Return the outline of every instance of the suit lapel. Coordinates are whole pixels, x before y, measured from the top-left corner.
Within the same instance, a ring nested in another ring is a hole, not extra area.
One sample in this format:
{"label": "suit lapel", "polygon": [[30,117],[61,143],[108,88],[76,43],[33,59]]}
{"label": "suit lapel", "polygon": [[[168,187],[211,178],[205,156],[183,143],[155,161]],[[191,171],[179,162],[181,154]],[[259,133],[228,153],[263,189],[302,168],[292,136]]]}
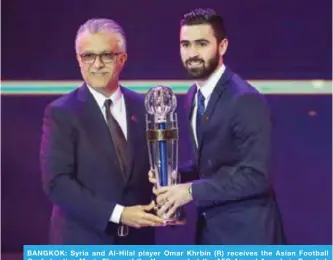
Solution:
{"label": "suit lapel", "polygon": [[226,67],[225,71],[219,80],[211,95],[201,123],[202,129],[202,137],[199,146],[199,155],[200,153],[205,135],[205,133],[209,124],[210,119],[223,92],[227,84],[232,76],[232,72]]}
{"label": "suit lapel", "polygon": [[138,120],[137,111],[136,107],[137,101],[130,91],[123,87],[121,87],[125,102],[126,109],[127,131],[127,142],[128,164],[126,176],[126,182],[128,182],[129,181],[131,177],[133,172],[133,168],[135,164],[135,152],[138,146],[139,148],[140,146],[141,145],[137,145],[138,139],[139,140],[143,139],[137,138],[137,133],[141,131],[142,130],[137,128],[141,127],[143,126],[138,126]]}
{"label": "suit lapel", "polygon": [[[114,161],[117,157],[108,126],[107,125],[100,108],[94,98],[85,84],[79,89],[78,97],[79,101],[78,113],[81,124],[86,131],[87,137],[90,141],[95,147],[97,152],[99,152],[101,157],[106,159],[106,163],[110,166],[110,169],[114,168]],[[114,175],[119,177],[119,181],[125,181],[118,173]],[[109,170],[112,172],[117,172],[119,171]]]}
{"label": "suit lapel", "polygon": [[193,102],[196,91],[196,85],[192,85],[189,90],[186,97],[185,104],[185,108],[187,115],[188,119],[191,119],[192,114],[194,106],[194,102]]}

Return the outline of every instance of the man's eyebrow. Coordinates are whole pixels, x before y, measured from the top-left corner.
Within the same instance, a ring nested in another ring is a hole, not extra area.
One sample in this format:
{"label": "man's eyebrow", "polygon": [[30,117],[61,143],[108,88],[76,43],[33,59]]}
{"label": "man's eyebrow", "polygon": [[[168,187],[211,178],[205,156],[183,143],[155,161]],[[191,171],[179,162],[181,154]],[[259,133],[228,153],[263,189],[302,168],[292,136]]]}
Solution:
{"label": "man's eyebrow", "polygon": [[206,39],[198,39],[194,41],[197,43],[208,43],[210,42]]}
{"label": "man's eyebrow", "polygon": [[[196,43],[208,43],[210,42],[206,39],[198,39],[193,41]],[[188,40],[181,40],[180,43],[190,43],[190,41]]]}

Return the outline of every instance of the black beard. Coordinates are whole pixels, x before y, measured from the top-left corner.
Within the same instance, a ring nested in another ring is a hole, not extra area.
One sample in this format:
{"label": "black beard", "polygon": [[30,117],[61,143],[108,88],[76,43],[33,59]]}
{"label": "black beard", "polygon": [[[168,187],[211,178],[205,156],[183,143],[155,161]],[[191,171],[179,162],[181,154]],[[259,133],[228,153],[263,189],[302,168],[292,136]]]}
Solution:
{"label": "black beard", "polygon": [[[207,61],[207,68],[205,65],[204,61],[200,59],[191,59],[187,61],[185,67],[190,76],[194,79],[204,79],[209,78],[210,75],[215,71],[218,66],[219,62],[219,55],[217,55]],[[199,68],[189,68],[187,64],[188,63],[191,61],[198,61],[204,64],[203,65],[203,66]]]}

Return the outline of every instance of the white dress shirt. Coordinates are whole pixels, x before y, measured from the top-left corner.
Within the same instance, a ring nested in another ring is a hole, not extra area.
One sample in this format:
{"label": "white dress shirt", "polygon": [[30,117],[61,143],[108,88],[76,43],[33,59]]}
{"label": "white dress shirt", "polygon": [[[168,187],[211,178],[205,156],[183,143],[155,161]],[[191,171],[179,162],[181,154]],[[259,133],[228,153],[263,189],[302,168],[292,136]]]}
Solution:
{"label": "white dress shirt", "polygon": [[[206,109],[211,95],[219,80],[223,74],[225,70],[225,66],[226,65],[222,64],[219,69],[214,72],[202,86],[197,82],[196,81],[197,90],[198,92],[199,88],[201,92],[205,99],[205,107]],[[198,148],[198,144],[196,132],[196,119],[198,106],[197,105],[197,92],[196,93],[194,99],[195,107],[194,105],[191,121],[192,129],[195,140],[197,146]]]}
{"label": "white dress shirt", "polygon": [[[110,99],[112,100],[112,104],[110,109],[113,116],[118,123],[123,132],[126,139],[127,139],[127,129],[126,110],[125,101],[122,93],[120,87],[117,88],[116,92],[115,92],[108,98],[103,95],[92,88],[88,86],[88,88],[95,99],[104,117],[106,123],[107,125],[107,122],[105,110],[104,103],[106,99]],[[124,208],[124,206],[117,204],[116,205],[114,209],[110,218],[110,222],[111,221],[118,224],[120,222],[120,218]]]}

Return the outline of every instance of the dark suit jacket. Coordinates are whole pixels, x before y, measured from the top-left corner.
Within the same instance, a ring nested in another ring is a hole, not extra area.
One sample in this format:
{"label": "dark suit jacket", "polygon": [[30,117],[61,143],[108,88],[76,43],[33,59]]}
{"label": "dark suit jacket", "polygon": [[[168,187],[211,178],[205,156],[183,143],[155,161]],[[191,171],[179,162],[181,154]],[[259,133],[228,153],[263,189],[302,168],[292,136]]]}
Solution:
{"label": "dark suit jacket", "polygon": [[[228,68],[218,82],[207,105],[202,123],[202,139],[197,150],[193,138],[193,153],[194,163],[190,169],[183,170],[182,177],[186,180],[189,172],[197,172],[199,180],[194,181],[192,188],[194,202],[199,212],[198,231],[198,243],[207,244],[269,244],[282,243],[282,232],[279,213],[269,181],[268,171],[271,154],[271,125],[269,109],[262,95],[255,89]],[[195,84],[188,92],[186,105],[190,124],[193,101],[196,91]]]}
{"label": "dark suit jacket", "polygon": [[[125,100],[127,119],[127,127],[128,153],[130,165],[125,178],[122,174],[119,166],[109,130],[101,111],[86,85],[83,86],[49,104],[45,111],[43,126],[43,133],[40,154],[43,185],[47,195],[54,205],[51,219],[50,242],[56,244],[113,244],[115,241],[118,225],[108,222],[116,203],[126,206],[141,204],[147,204],[151,202],[152,187],[148,180],[147,176],[149,165],[145,134],[145,115],[144,100],[140,95],[125,88],[121,87]],[[130,229],[129,243],[144,244],[154,244],[154,229],[143,228],[139,230]]]}

